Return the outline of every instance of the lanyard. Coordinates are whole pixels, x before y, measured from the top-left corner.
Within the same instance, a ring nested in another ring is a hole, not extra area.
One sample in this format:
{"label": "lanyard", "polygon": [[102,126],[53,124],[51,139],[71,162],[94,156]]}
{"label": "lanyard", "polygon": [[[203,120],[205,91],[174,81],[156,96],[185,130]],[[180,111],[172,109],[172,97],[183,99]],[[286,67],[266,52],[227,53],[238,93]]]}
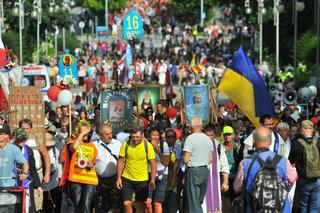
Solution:
{"label": "lanyard", "polygon": [[279,138],[277,134],[277,133],[274,132],[275,138],[274,144],[274,148],[273,152],[276,154],[278,154],[279,144]]}

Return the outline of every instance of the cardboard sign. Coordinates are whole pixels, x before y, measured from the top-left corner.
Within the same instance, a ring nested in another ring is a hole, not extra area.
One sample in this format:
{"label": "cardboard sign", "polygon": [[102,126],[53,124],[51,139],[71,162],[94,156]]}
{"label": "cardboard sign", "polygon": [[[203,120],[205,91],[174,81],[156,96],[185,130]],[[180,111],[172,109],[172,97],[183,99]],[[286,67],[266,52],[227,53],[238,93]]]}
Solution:
{"label": "cardboard sign", "polygon": [[73,78],[78,79],[77,62],[77,60],[73,55],[69,54],[69,50],[68,49],[64,51],[67,53],[61,56],[60,55],[59,62],[59,74],[62,78],[67,75],[72,77]]}
{"label": "cardboard sign", "polygon": [[121,91],[117,91],[107,90],[108,91],[103,91],[101,94],[101,123],[108,122],[112,128],[114,133],[117,133],[122,131],[128,127],[131,122],[132,118],[133,98],[133,96],[132,91],[126,90]]}
{"label": "cardboard sign", "polygon": [[44,136],[44,108],[43,104],[42,95],[40,91],[40,87],[29,86],[31,87],[10,87],[9,102],[9,120],[10,126],[12,131],[17,128],[20,120],[24,118],[27,118],[31,120],[33,125],[32,132],[39,135]]}

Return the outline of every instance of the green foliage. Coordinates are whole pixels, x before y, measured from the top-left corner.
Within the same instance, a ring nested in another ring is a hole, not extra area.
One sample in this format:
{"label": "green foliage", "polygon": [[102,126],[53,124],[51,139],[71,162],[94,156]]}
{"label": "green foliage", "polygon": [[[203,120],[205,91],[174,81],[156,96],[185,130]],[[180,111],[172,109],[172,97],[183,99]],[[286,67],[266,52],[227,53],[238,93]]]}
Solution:
{"label": "green foliage", "polygon": [[[82,5],[85,7],[97,12],[104,12],[105,10],[105,1],[101,0],[83,0],[83,1]],[[109,0],[108,3],[108,9],[110,13],[116,12],[120,12],[122,10],[126,8],[128,0],[119,0],[113,1],[115,0]]]}
{"label": "green foliage", "polygon": [[103,1],[95,0],[85,0],[84,3],[83,7],[84,5],[84,7],[98,11],[104,10],[104,3]]}
{"label": "green foliage", "polygon": [[312,74],[306,65],[302,63],[299,63],[297,69],[294,74],[294,78],[296,83],[298,87],[301,87],[309,83],[310,79],[310,78]]}
{"label": "green foliage", "polygon": [[[79,47],[80,41],[75,37],[68,33],[66,33],[65,40],[66,49],[69,49],[71,54],[73,54],[75,49],[78,47]],[[59,36],[58,39],[58,50],[63,50],[63,40],[62,36]]]}
{"label": "green foliage", "polygon": [[[180,21],[186,22],[190,24],[199,24],[200,22],[200,0],[195,1],[175,0],[173,1],[172,1],[171,5],[175,14],[176,17],[177,15],[179,19],[180,17]],[[212,15],[211,13],[211,9],[218,4],[216,0],[203,0],[204,4],[204,12],[208,15]],[[210,16],[206,18],[210,18]]]}
{"label": "green foliage", "polygon": [[[24,1],[24,28],[22,32],[23,38],[23,63],[29,63],[33,62],[33,54],[36,50],[37,26],[37,19],[30,16],[34,9],[33,5],[33,1]],[[49,7],[51,0],[42,0],[42,21],[40,27],[40,42],[44,41],[45,37],[45,29],[47,29],[49,34],[54,32],[54,26],[57,25],[61,31],[61,27],[68,27],[71,23],[72,18],[70,13],[61,10],[61,7],[63,0],[55,0],[55,5],[60,6],[60,10],[56,10],[52,12],[49,11]],[[19,18],[13,14],[14,3],[18,1],[12,0],[5,0],[4,3],[5,19],[6,31],[3,36],[3,41],[6,46],[10,49],[12,49],[15,54],[19,56]]]}
{"label": "green foliage", "polygon": [[317,42],[317,38],[315,33],[311,31],[307,31],[298,39],[297,44],[297,57],[298,61],[303,61],[307,63],[307,64],[311,64],[315,62],[315,57]]}

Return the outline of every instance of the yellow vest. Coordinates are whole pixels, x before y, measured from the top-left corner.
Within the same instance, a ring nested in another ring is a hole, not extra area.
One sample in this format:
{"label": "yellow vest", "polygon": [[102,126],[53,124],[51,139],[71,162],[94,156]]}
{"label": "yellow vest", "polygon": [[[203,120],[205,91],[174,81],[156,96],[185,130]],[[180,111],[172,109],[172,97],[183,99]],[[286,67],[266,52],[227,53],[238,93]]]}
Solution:
{"label": "yellow vest", "polygon": [[98,185],[98,180],[96,172],[94,167],[88,170],[87,167],[83,168],[79,168],[78,162],[81,158],[86,161],[95,161],[95,160],[97,156],[97,150],[93,144],[94,143],[84,143],[82,141],[76,151],[73,152],[70,164],[68,180],[73,182],[87,184],[94,185]]}

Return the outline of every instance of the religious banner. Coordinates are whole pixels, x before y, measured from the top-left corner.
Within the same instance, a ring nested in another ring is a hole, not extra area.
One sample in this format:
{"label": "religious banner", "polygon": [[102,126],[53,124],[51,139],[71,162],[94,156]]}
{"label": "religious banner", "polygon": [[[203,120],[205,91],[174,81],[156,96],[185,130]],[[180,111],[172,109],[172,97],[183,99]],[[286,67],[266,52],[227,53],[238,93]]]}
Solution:
{"label": "religious banner", "polygon": [[31,119],[33,126],[32,130],[34,134],[40,135],[44,134],[44,118],[45,114],[44,113],[43,98],[41,92],[40,93],[41,87],[30,86],[28,87],[10,87],[9,102],[9,122],[12,131],[17,128],[20,120],[26,118]]}
{"label": "religious banner", "polygon": [[73,55],[69,54],[69,50],[67,49],[66,48],[65,53],[67,53],[59,57],[59,73],[60,77],[70,76],[73,78],[78,79],[77,62],[77,60]]}
{"label": "religious banner", "polygon": [[189,86],[185,86],[184,89],[184,98],[185,112],[187,120],[189,123],[191,121],[192,117],[196,116],[201,118],[203,122],[203,124],[208,124],[210,120],[209,102],[209,98],[208,85],[193,85]]}
{"label": "religious banner", "polygon": [[137,101],[139,108],[144,110],[148,107],[150,106],[153,108],[154,108],[159,100],[163,98],[163,87],[159,84],[140,84],[142,85],[138,85],[138,96],[137,94],[138,101]]}
{"label": "religious banner", "polygon": [[133,99],[133,95],[132,91],[126,90],[118,91],[106,90],[101,93],[101,123],[108,122],[112,128],[114,133],[118,133],[122,131],[127,128],[130,124],[132,119]]}
{"label": "religious banner", "polygon": [[96,29],[96,38],[99,39],[103,39],[107,38],[108,28],[105,26],[97,26]]}

